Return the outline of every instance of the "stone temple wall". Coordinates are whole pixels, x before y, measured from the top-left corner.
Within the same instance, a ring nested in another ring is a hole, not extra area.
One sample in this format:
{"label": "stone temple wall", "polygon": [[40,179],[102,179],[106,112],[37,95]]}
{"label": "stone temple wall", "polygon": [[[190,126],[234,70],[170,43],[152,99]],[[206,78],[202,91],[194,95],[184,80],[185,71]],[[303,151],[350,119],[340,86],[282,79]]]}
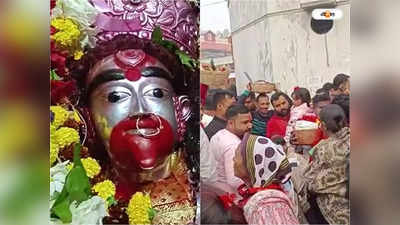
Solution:
{"label": "stone temple wall", "polygon": [[[290,94],[294,86],[306,87],[313,93],[326,82],[332,82],[334,76],[339,73],[350,74],[350,1],[345,0],[230,0],[228,4],[230,13],[233,53],[235,67],[236,81],[238,93],[242,92],[248,82],[243,73],[248,72],[254,81],[259,80],[265,80],[276,83],[282,91]],[[313,8],[333,8],[341,9],[343,16],[340,20],[335,20],[332,29],[325,34],[318,34],[311,29],[311,12]]]}

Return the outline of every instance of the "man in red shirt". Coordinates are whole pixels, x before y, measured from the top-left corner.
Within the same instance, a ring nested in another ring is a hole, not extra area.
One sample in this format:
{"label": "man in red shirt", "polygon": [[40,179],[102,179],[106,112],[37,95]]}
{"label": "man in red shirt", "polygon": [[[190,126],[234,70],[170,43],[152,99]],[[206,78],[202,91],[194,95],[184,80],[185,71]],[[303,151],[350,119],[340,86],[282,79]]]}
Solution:
{"label": "man in red shirt", "polygon": [[282,92],[275,92],[271,97],[271,103],[274,108],[274,114],[269,121],[267,125],[266,132],[266,136],[269,138],[284,137],[286,132],[286,128],[289,120],[290,118],[290,110],[292,105],[292,101],[287,94],[286,94]]}

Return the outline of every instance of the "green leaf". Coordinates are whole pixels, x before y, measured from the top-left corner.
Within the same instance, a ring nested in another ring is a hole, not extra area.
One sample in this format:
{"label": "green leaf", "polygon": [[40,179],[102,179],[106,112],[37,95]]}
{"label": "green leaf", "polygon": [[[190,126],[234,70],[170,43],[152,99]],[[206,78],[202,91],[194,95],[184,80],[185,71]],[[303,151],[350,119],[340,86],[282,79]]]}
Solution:
{"label": "green leaf", "polygon": [[111,197],[107,198],[107,203],[109,207],[112,206],[117,205],[118,202],[117,202],[113,196],[109,196]]}
{"label": "green leaf", "polygon": [[163,36],[161,28],[158,26],[153,30],[152,35],[152,40],[153,42],[162,46],[173,52],[177,49],[178,49],[177,45],[173,42],[168,40],[163,40]]}
{"label": "green leaf", "polygon": [[82,164],[80,156],[81,146],[79,143],[76,143],[74,146],[73,162],[74,166],[74,167],[79,166],[83,167],[83,164]]}
{"label": "green leaf", "polygon": [[149,208],[148,213],[150,221],[152,221],[155,216],[157,212],[157,211],[152,208]]}
{"label": "green leaf", "polygon": [[176,43],[173,42],[168,40],[162,40],[160,44],[162,46],[168,49],[169,51],[174,52],[177,50],[179,50],[178,45],[177,47]]}
{"label": "green leaf", "polygon": [[81,202],[86,200],[89,199],[90,195],[90,183],[85,171],[83,167],[81,167],[77,166],[72,169],[68,178],[65,185],[72,201],[77,200],[75,201]]}
{"label": "green leaf", "polygon": [[90,198],[90,183],[85,170],[84,169],[80,157],[81,144],[75,144],[74,149],[74,166],[68,174],[65,181],[65,184],[62,191],[58,196],[51,210],[52,215],[60,219],[63,223],[67,223],[71,222],[72,218],[72,214],[69,208],[71,202],[76,201],[79,203],[86,200]]}
{"label": "green leaf", "polygon": [[50,79],[53,80],[62,80],[62,78],[58,76],[56,72],[54,71],[56,70],[50,70]]}
{"label": "green leaf", "polygon": [[51,211],[64,223],[68,223],[72,222],[72,214],[69,208],[70,204],[70,202],[68,198],[67,198],[57,204],[53,207]]}
{"label": "green leaf", "polygon": [[153,30],[152,35],[152,41],[157,44],[164,47],[165,48],[178,56],[182,64],[187,67],[193,71],[196,66],[197,68],[198,62],[185,53],[186,52],[181,51],[175,42],[168,40],[163,40],[162,32],[161,28],[158,26]]}
{"label": "green leaf", "polygon": [[52,209],[53,208],[62,202],[66,199],[68,198],[68,193],[65,186],[64,186],[61,193],[58,196],[58,197],[53,205]]}
{"label": "green leaf", "polygon": [[61,193],[56,191],[55,191],[51,199],[49,200],[54,200],[58,198],[59,197]]}
{"label": "green leaf", "polygon": [[180,50],[177,50],[176,53],[178,56],[182,64],[188,67],[189,69],[194,70],[195,66],[196,68],[197,62],[184,52]]}
{"label": "green leaf", "polygon": [[81,161],[80,156],[81,145],[79,144],[75,144],[74,149],[74,165],[67,177],[65,185],[68,192],[70,196],[71,201],[75,200],[79,202],[85,201],[85,200],[89,199],[91,191],[90,190],[90,182],[85,170]]}
{"label": "green leaf", "polygon": [[162,40],[162,31],[160,27],[158,26],[156,26],[152,33],[152,37],[151,38],[153,42],[160,44]]}
{"label": "green leaf", "polygon": [[72,218],[72,215],[69,208],[70,203],[70,199],[68,197],[68,193],[66,187],[64,186],[62,191],[60,195],[58,197],[50,210],[52,214],[53,214],[57,217],[63,222],[66,223],[71,222]]}

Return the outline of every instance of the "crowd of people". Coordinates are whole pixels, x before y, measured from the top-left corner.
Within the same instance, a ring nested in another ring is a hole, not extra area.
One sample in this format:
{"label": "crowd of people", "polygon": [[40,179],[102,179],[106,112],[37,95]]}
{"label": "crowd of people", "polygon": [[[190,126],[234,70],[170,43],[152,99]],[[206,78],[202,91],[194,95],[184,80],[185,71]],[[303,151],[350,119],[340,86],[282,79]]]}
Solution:
{"label": "crowd of people", "polygon": [[350,117],[349,112],[350,78],[347,74],[337,74],[333,81],[325,84],[312,96],[307,88],[295,87],[290,95],[278,90],[271,93],[256,93],[252,91],[252,85],[248,84],[246,90],[239,96],[227,89],[218,89],[202,90],[201,125],[200,131],[201,145],[201,204],[201,224],[349,224],[350,217],[349,194]]}

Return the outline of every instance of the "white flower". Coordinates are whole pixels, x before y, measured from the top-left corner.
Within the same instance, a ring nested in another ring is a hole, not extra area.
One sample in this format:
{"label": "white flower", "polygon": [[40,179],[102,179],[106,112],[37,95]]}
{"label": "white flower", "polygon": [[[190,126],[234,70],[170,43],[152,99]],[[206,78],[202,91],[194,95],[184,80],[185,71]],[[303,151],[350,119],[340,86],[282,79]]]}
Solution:
{"label": "white flower", "polygon": [[68,159],[67,161],[60,163],[58,163],[50,169],[50,199],[52,199],[55,192],[61,193],[62,190],[65,182],[66,177],[68,173],[68,168],[67,170],[66,166],[69,162]]}
{"label": "white flower", "polygon": [[87,0],[81,1],[83,0],[57,0],[56,5],[52,10],[52,18],[63,17],[72,19],[78,23],[79,23],[80,30],[82,33],[81,39],[81,43],[82,47],[89,45],[90,47],[94,47],[96,41],[94,37],[97,32],[95,29],[90,27],[95,21],[97,16],[100,12],[92,5]]}
{"label": "white flower", "polygon": [[93,196],[93,197],[83,202],[78,205],[75,201],[71,203],[70,208],[72,215],[72,224],[75,225],[82,225],[91,224],[102,225],[102,219],[106,216],[108,215],[107,210],[107,205],[106,203],[101,197],[97,196]]}

